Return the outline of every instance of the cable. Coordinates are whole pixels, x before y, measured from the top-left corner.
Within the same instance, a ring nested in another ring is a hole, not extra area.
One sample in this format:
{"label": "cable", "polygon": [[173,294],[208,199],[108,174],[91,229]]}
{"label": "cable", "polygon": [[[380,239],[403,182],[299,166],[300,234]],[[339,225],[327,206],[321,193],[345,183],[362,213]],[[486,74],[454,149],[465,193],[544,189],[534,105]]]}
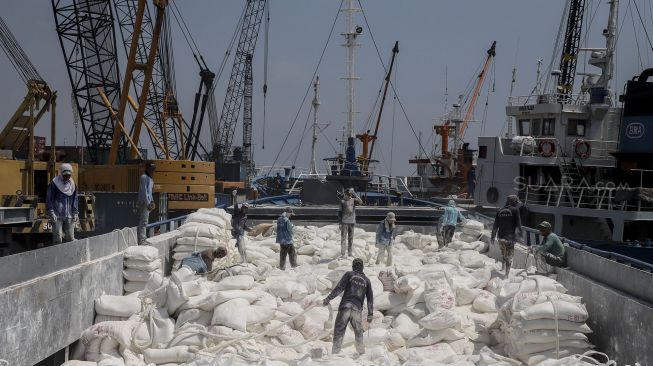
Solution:
{"label": "cable", "polygon": [[309,82],[304,95],[301,102],[298,110],[294,118],[290,128],[286,136],[283,141],[282,145],[277,154],[274,161],[269,170],[268,175],[272,171],[292,131],[303,106],[308,95],[311,87],[319,68],[332,35],[343,4],[344,0],[341,0],[335,17],[332,25],[326,42],[324,46],[314,72]]}
{"label": "cable", "polygon": [[650,47],[653,52],[653,44],[646,28],[646,26],[643,20],[636,1],[634,0],[633,1],[633,3],[638,14],[638,16],[642,25],[643,25],[644,32],[648,41]]}
{"label": "cable", "polygon": [[269,42],[269,26],[270,22],[269,7],[269,0],[266,3],[266,19],[264,27],[264,74],[263,97],[263,105],[262,138],[262,149],[265,150],[265,138],[266,116],[266,103],[268,75],[268,64]]}

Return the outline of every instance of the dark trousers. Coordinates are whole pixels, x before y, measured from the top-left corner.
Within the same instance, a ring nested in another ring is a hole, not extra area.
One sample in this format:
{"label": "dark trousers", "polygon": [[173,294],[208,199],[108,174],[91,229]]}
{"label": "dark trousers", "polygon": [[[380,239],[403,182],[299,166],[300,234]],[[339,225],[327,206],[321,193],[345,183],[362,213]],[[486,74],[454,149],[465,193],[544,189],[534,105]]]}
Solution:
{"label": "dark trousers", "polygon": [[455,230],[455,226],[451,225],[445,225],[443,228],[443,234],[444,246],[447,246],[452,240]]}
{"label": "dark trousers", "polygon": [[283,270],[285,269],[286,260],[286,256],[288,256],[292,268],[297,267],[297,257],[295,249],[293,244],[289,244],[291,245],[280,245],[280,269]]}
{"label": "dark trousers", "polygon": [[355,336],[355,343],[356,349],[359,354],[363,354],[365,351],[363,336],[362,321],[362,312],[363,311],[351,308],[342,308],[338,310],[334,327],[334,332],[332,354],[336,354],[340,352],[347,325],[351,323]]}

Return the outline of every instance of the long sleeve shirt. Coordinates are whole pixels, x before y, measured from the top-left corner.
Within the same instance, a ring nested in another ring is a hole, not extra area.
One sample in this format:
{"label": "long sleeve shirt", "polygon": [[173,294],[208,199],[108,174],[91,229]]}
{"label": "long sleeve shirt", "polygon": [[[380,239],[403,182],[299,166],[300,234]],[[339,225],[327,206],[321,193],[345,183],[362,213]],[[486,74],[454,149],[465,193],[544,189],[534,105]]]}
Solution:
{"label": "long sleeve shirt", "polygon": [[294,226],[285,213],[284,212],[277,220],[276,244],[277,242],[281,245],[293,245],[293,230]]}
{"label": "long sleeve shirt", "polygon": [[455,226],[458,221],[463,221],[464,217],[460,211],[454,207],[448,206],[444,208],[444,212],[440,218],[440,224],[446,226]]}
{"label": "long sleeve shirt", "polygon": [[394,240],[395,229],[394,227],[389,229],[386,226],[386,220],[384,219],[377,225],[376,238],[376,243],[380,245],[392,245]]}
{"label": "long sleeve shirt", "polygon": [[138,199],[139,204],[146,206],[154,202],[153,195],[153,187],[154,183],[152,177],[146,174],[142,174],[140,178],[139,186]]}
{"label": "long sleeve shirt", "polygon": [[363,203],[361,199],[355,195],[352,197],[348,197],[342,200],[341,201],[340,218],[340,222],[344,224],[356,224],[356,205]]}
{"label": "long sleeve shirt", "polygon": [[547,252],[551,254],[559,257],[564,255],[565,251],[564,246],[558,236],[553,233],[548,234],[543,240],[542,244],[534,248],[537,252]]}
{"label": "long sleeve shirt", "polygon": [[507,206],[499,210],[496,215],[493,226],[491,238],[495,238],[497,234],[499,239],[516,240],[515,233],[518,232],[521,234],[521,220],[519,210],[517,207]]}
{"label": "long sleeve shirt", "polygon": [[344,291],[339,307],[339,309],[350,308],[360,311],[362,310],[364,300],[367,299],[368,314],[373,314],[373,292],[370,281],[364,273],[356,271],[350,271],[345,273],[337,285],[327,297],[328,302],[332,300]]}
{"label": "long sleeve shirt", "polygon": [[236,237],[245,235],[247,216],[242,207],[239,207],[236,199],[234,197],[233,211],[231,225],[232,223],[232,236]]}
{"label": "long sleeve shirt", "polygon": [[70,197],[59,190],[55,183],[51,182],[48,187],[46,199],[46,212],[53,212],[59,218],[72,218],[76,215],[78,215],[78,196],[76,188],[74,192]]}

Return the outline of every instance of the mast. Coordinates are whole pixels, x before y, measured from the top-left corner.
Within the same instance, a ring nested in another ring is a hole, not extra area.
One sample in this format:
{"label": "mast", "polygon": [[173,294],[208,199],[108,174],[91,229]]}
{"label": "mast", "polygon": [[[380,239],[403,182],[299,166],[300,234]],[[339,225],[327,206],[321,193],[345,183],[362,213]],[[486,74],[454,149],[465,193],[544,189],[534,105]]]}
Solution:
{"label": "mast", "polygon": [[616,46],[616,34],[618,10],[618,0],[612,0],[608,3],[610,4],[610,9],[608,23],[607,27],[604,31],[604,35],[606,38],[606,46],[605,55],[602,61],[603,66],[596,65],[603,69],[603,71],[595,86],[600,88],[609,89],[609,83],[613,76],[614,68],[614,54]]}
{"label": "mast", "polygon": [[342,34],[345,38],[345,44],[343,44],[347,52],[347,61],[346,59],[347,73],[345,79],[347,82],[347,100],[346,123],[346,136],[349,138],[354,138],[354,81],[358,79],[354,73],[354,48],[360,45],[356,43],[356,38],[362,31],[361,27],[354,28],[354,24],[353,20],[354,12],[360,11],[359,7],[354,9],[353,0],[347,0],[347,8],[343,10],[347,13],[347,30]]}
{"label": "mast", "polygon": [[318,109],[321,104],[319,97],[319,75],[313,84],[314,88],[314,98],[312,102],[313,107],[314,111],[314,115],[312,137],[312,149],[311,147],[312,156],[310,174],[314,175],[318,174],[317,168],[316,157],[317,128],[317,123],[318,119],[317,117]]}

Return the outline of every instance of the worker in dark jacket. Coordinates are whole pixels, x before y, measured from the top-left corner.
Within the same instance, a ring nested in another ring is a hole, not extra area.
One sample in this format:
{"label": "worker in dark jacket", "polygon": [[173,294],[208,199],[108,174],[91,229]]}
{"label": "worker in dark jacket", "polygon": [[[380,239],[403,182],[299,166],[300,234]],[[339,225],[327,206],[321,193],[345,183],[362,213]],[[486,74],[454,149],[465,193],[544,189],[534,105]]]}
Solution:
{"label": "worker in dark jacket", "polygon": [[368,324],[371,323],[373,315],[373,292],[369,278],[363,272],[363,262],[360,258],[353,259],[352,268],[354,270],[345,273],[337,285],[327,297],[323,301],[323,305],[327,306],[331,300],[344,291],[338,310],[338,313],[335,321],[332,354],[336,354],[340,352],[345,332],[348,324],[351,323],[355,336],[355,345],[358,353],[362,355],[365,351],[363,339],[362,318],[362,313],[363,303],[366,297],[368,311],[367,320]]}
{"label": "worker in dark jacket", "polygon": [[502,258],[502,265],[501,270],[505,270],[506,275],[508,277],[511,266],[514,253],[514,247],[518,237],[521,237],[522,233],[520,213],[517,205],[519,202],[517,195],[511,195],[507,197],[505,206],[499,210],[496,214],[491,236],[491,242],[493,243],[498,235]]}
{"label": "worker in dark jacket", "polygon": [[536,268],[538,272],[548,274],[547,264],[554,267],[562,267],[566,266],[566,250],[560,239],[556,234],[552,232],[552,227],[550,223],[546,221],[542,221],[537,227],[542,238],[541,244],[537,245],[532,248],[536,261]]}
{"label": "worker in dark jacket", "polygon": [[224,258],[227,254],[227,250],[223,247],[219,247],[213,250],[209,249],[205,250],[201,252],[195,252],[188,256],[182,259],[181,266],[185,266],[189,268],[198,274],[212,271],[212,267],[214,259]]}
{"label": "worker in dark jacket", "polygon": [[233,204],[234,207],[231,221],[232,229],[231,231],[232,235],[236,240],[236,246],[240,255],[242,263],[247,263],[247,259],[244,235],[248,229],[246,225],[247,223],[247,212],[249,207],[249,203],[244,203],[238,206],[237,195],[237,190],[232,190]]}
{"label": "worker in dark jacket", "polygon": [[63,163],[60,168],[60,174],[53,179],[48,187],[46,201],[46,211],[52,227],[52,233],[53,243],[56,244],[75,240],[74,235],[74,230],[75,224],[79,221],[78,214],[78,197],[75,183],[72,178],[73,169],[71,164]]}
{"label": "worker in dark jacket", "polygon": [[280,244],[280,269],[285,271],[286,256],[289,257],[290,264],[293,268],[297,267],[297,253],[296,255],[293,239],[293,231],[294,227],[290,219],[294,214],[294,213],[291,207],[286,207],[284,211],[277,220],[276,243]]}

